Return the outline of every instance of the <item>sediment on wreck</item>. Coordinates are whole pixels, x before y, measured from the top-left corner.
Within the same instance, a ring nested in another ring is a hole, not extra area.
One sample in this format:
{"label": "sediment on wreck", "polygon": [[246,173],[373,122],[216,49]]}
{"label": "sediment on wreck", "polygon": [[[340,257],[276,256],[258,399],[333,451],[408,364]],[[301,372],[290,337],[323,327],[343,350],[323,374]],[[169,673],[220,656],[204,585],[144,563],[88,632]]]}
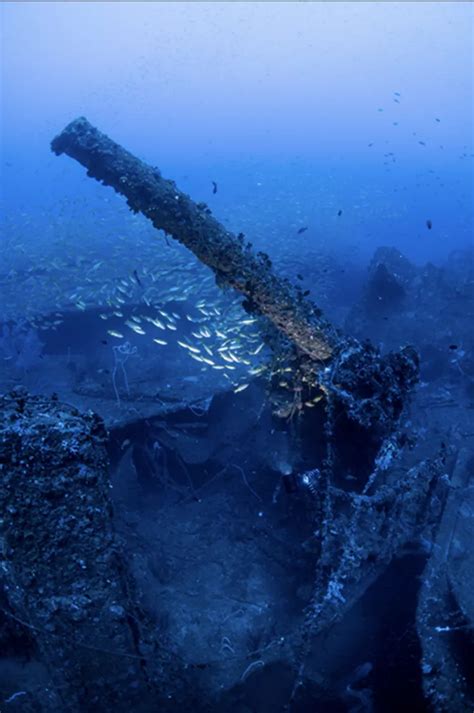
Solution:
{"label": "sediment on wreck", "polygon": [[9,710],[39,710],[43,712],[113,710],[118,711],[147,710],[168,695],[166,687],[173,678],[173,662],[138,603],[138,594],[130,577],[113,527],[105,428],[100,418],[91,412],[83,415],[74,408],[48,398],[30,396],[21,390],[0,397],[1,424],[0,432],[0,538],[2,542],[0,575],[1,597],[0,620],[25,630],[47,670],[49,679],[39,690],[24,690],[16,701],[13,690],[2,690],[2,699],[11,699]]}
{"label": "sediment on wreck", "polygon": [[295,351],[300,371],[305,374],[305,383],[323,386],[326,393],[354,421],[369,430],[373,428],[384,434],[390,433],[401,411],[405,396],[417,378],[417,357],[413,350],[405,349],[382,358],[374,347],[344,337],[335,330],[313,303],[305,298],[301,289],[275,273],[269,257],[262,253],[255,253],[242,234],[235,236],[217,221],[205,204],[195,202],[178,188],[173,181],[164,179],[158,169],[144,163],[90,124],[83,116],[69,124],[51,143],[54,154],[66,154],[87,168],[87,175],[111,187],[126,198],[131,210],[144,214],[156,228],[164,231],[192,251],[198,259],[214,271],[218,285],[232,287],[243,295],[246,309],[267,318]]}

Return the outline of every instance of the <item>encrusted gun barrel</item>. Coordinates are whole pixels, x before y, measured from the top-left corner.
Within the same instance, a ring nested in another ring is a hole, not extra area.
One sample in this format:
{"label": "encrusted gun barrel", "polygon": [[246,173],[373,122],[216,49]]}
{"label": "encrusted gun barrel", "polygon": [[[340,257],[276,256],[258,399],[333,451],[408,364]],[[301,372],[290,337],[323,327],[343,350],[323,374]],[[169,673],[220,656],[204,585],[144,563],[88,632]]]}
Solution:
{"label": "encrusted gun barrel", "polygon": [[236,237],[215,219],[206,204],[197,204],[187,195],[179,190],[173,181],[164,179],[158,170],[141,161],[94,127],[82,116],[71,123],[52,141],[52,150],[58,155],[64,153],[75,159],[87,168],[88,175],[112,187],[126,198],[131,209],[148,217],[156,228],[163,230],[191,250],[200,260],[214,271],[220,284],[226,284],[236,289],[247,298],[249,306],[271,320],[274,325],[294,342],[300,350],[316,361],[323,361],[331,357],[338,340],[336,333],[314,305],[303,298],[301,290],[274,273],[269,258],[262,253],[255,254],[242,236]]}

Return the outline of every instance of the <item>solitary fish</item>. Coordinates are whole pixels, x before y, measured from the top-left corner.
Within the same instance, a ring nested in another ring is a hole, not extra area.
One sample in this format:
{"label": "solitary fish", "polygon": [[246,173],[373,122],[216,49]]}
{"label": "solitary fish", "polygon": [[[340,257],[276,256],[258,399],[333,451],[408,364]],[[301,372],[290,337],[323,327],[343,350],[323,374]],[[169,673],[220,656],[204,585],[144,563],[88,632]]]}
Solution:
{"label": "solitary fish", "polygon": [[182,346],[181,347],[186,349],[194,353],[199,354],[200,350],[199,349],[188,344],[179,340],[177,340],[178,345]]}
{"label": "solitary fish", "polygon": [[339,218],[342,214],[342,210],[340,209],[337,214]]}
{"label": "solitary fish", "polygon": [[212,181],[213,190],[212,193],[215,194],[217,193],[217,183],[214,181]]}
{"label": "solitary fish", "polygon": [[429,219],[426,220],[426,225],[429,230],[433,229],[432,228],[432,221]]}
{"label": "solitary fish", "polygon": [[[208,358],[201,356],[201,361],[211,366],[215,366],[215,362]],[[192,357],[192,354],[191,355]]]}
{"label": "solitary fish", "polygon": [[308,230],[308,226],[305,226],[298,229],[297,234],[299,235],[307,231]]}
{"label": "solitary fish", "polygon": [[140,326],[132,322],[130,322],[126,321],[125,323],[131,330],[140,335],[144,335],[147,333]]}

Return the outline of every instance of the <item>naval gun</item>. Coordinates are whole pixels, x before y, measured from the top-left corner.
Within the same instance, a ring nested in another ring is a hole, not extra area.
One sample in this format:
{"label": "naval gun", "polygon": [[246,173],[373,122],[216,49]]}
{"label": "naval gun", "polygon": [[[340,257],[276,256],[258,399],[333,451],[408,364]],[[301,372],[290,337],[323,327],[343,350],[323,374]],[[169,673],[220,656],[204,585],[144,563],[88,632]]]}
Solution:
{"label": "naval gun", "polygon": [[65,154],[76,160],[87,169],[87,175],[112,188],[125,198],[130,209],[147,217],[153,225],[185,246],[203,263],[213,270],[218,286],[234,289],[244,296],[243,306],[247,311],[264,317],[276,334],[293,351],[300,378],[311,388],[321,390],[338,413],[344,412],[351,421],[372,432],[379,444],[392,432],[402,411],[406,396],[418,378],[418,358],[414,349],[407,347],[384,356],[369,342],[362,343],[340,333],[323,315],[322,311],[302,293],[301,288],[275,272],[270,257],[262,252],[256,253],[242,234],[234,235],[215,218],[206,204],[195,202],[177,187],[175,182],[162,177],[160,170],[140,160],[95,127],[85,117],[78,117],[52,140],[51,148],[56,155]]}

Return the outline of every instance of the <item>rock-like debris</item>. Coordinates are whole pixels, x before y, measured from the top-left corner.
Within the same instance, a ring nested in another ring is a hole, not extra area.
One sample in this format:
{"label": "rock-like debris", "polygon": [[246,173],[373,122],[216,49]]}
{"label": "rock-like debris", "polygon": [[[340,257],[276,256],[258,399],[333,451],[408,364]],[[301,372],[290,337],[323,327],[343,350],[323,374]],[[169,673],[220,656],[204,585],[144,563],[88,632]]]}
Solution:
{"label": "rock-like debris", "polygon": [[[47,668],[49,681],[34,695],[30,692],[11,702],[11,710],[51,711],[146,710],[167,696],[164,692],[171,687],[173,663],[165,645],[139,606],[137,591],[128,570],[121,544],[114,530],[106,445],[107,433],[100,418],[92,412],[83,414],[56,399],[29,396],[26,392],[18,390],[0,397],[0,486],[1,592],[2,650],[9,645],[8,636],[24,635]],[[14,692],[2,691],[4,700]]]}

